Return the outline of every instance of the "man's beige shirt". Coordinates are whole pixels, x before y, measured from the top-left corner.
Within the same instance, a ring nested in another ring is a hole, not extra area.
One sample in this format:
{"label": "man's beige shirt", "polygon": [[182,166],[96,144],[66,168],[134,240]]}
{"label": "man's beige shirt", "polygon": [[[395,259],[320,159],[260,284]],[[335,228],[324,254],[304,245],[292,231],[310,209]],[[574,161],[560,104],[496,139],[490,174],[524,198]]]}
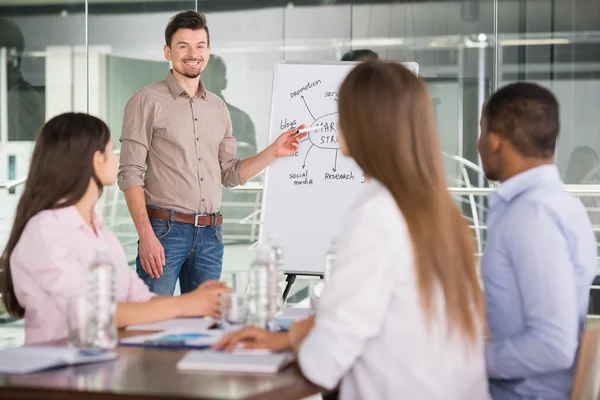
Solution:
{"label": "man's beige shirt", "polygon": [[137,186],[144,187],[146,204],[187,213],[212,213],[220,211],[222,192],[221,185],[232,187],[240,184],[240,173],[241,161],[236,155],[237,143],[232,134],[232,127],[229,112],[224,102],[214,94],[207,91],[201,80],[198,95],[191,99],[170,71],[165,79],[140,90],[131,97],[125,108],[121,138],[121,151],[118,181],[120,189],[124,191]]}

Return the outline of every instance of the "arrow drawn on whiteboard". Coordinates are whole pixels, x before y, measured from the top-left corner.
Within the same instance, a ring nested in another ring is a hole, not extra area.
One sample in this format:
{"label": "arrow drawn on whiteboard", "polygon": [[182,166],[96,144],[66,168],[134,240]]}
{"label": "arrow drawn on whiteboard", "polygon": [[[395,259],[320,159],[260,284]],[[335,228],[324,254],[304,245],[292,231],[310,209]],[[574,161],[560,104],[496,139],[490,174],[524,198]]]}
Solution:
{"label": "arrow drawn on whiteboard", "polygon": [[310,140],[310,138],[306,137],[308,138],[303,139],[300,143],[302,143]]}
{"label": "arrow drawn on whiteboard", "polygon": [[336,150],[335,157],[335,162],[333,170],[335,173],[337,170],[337,161],[338,151],[340,150]]}
{"label": "arrow drawn on whiteboard", "polygon": [[301,96],[302,99],[307,109],[307,110],[315,122],[317,120],[312,113],[310,109],[307,104],[306,100],[305,100],[304,96]]}
{"label": "arrow drawn on whiteboard", "polygon": [[314,146],[314,144],[310,146],[306,154],[304,162],[302,166],[303,170],[305,167],[305,166],[308,155],[310,151]]}

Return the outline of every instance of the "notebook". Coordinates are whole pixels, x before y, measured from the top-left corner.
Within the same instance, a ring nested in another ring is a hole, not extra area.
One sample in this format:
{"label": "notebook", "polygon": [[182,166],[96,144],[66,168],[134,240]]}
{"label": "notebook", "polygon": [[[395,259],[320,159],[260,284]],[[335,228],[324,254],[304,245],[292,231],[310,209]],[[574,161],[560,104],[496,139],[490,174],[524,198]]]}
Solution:
{"label": "notebook", "polygon": [[217,343],[223,335],[223,331],[219,330],[210,330],[202,332],[190,331],[183,329],[174,329],[152,334],[142,335],[120,340],[119,344],[123,346],[152,347],[158,348],[181,349],[205,349]]}
{"label": "notebook", "polygon": [[126,330],[133,331],[163,331],[177,329],[185,329],[193,331],[203,331],[211,329],[212,327],[216,325],[216,321],[212,318],[206,318],[180,318],[157,322],[144,324],[132,325],[126,327]]}
{"label": "notebook", "polygon": [[11,348],[0,350],[0,374],[27,374],[57,367],[90,363],[114,360],[118,357],[115,352],[98,349],[80,349],[52,346],[23,346],[25,347]]}
{"label": "notebook", "polygon": [[273,353],[262,351],[259,352],[243,351],[225,352],[201,351],[190,351],[177,363],[177,369],[185,370],[250,373],[267,374],[274,374],[280,371],[292,362],[294,358],[292,353]]}

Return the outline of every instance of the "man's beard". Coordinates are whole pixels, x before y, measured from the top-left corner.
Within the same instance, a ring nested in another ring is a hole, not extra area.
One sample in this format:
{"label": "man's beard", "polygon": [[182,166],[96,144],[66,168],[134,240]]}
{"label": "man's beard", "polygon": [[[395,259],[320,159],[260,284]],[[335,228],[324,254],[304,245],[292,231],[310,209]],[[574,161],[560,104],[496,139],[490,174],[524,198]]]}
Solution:
{"label": "man's beard", "polygon": [[197,73],[190,73],[184,70],[183,71],[176,68],[174,69],[180,74],[188,78],[194,79],[201,75],[201,71],[200,69]]}

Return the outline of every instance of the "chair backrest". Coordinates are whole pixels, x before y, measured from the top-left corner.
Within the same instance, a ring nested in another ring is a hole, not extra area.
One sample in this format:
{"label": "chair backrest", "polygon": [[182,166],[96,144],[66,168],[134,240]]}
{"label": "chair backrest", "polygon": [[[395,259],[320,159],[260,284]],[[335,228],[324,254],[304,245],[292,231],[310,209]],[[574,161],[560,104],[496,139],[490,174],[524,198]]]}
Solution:
{"label": "chair backrest", "polygon": [[573,387],[571,395],[571,400],[596,400],[600,392],[600,324],[588,324],[582,339],[579,350],[579,358]]}

